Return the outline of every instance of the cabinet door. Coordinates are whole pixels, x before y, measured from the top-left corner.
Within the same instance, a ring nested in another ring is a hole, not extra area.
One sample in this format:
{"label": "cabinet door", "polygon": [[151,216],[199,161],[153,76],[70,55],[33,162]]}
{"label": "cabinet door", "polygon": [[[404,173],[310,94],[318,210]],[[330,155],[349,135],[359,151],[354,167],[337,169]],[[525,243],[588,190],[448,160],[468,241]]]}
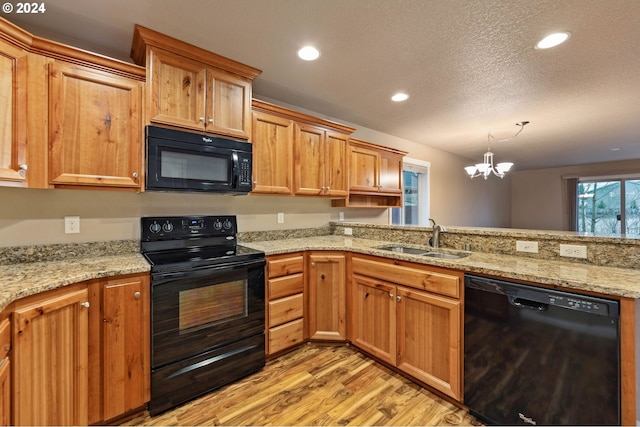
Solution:
{"label": "cabinet door", "polygon": [[293,156],[294,123],[290,120],[261,112],[253,112],[253,188],[252,192],[257,193],[280,194],[292,194]]}
{"label": "cabinet door", "polygon": [[375,356],[395,366],[396,360],[396,289],[394,285],[357,275],[353,275],[351,283],[352,297],[352,323],[351,327],[352,343]]}
{"label": "cabinet door", "polygon": [[348,196],[348,136],[335,132],[327,132],[325,139],[324,169],[326,190],[324,194],[330,196]]}
{"label": "cabinet door", "polygon": [[326,189],[324,171],[324,152],[325,130],[314,126],[299,124],[295,124],[296,129],[294,147],[294,194],[299,195],[323,195]]}
{"label": "cabinet door", "polygon": [[346,324],[345,319],[346,309],[345,256],[338,254],[328,254],[312,253],[309,257],[309,312],[308,321],[310,338],[322,340],[346,340]]}
{"label": "cabinet door", "polygon": [[140,188],[139,172],[141,166],[142,138],[140,122],[141,82],[76,65],[57,62],[50,65],[49,93],[50,183],[58,185],[79,185]]}
{"label": "cabinet door", "polygon": [[382,152],[380,155],[380,175],[379,179],[380,191],[386,193],[402,193],[402,182],[403,166],[402,157],[397,155]]}
{"label": "cabinet door", "polygon": [[149,117],[151,122],[171,125],[203,131],[205,130],[206,66],[201,63],[176,54],[153,48],[150,54],[151,72],[149,84],[150,88]]}
{"label": "cabinet door", "polygon": [[461,400],[462,379],[461,374],[462,359],[461,354],[461,305],[460,301],[431,294],[410,290],[406,288],[398,287],[397,294],[399,298],[397,304],[398,320],[398,355],[397,364],[398,368],[455,399]]}
{"label": "cabinet door", "polygon": [[8,426],[12,425],[11,420],[11,379],[10,360],[8,356],[0,360],[0,426]]}
{"label": "cabinet door", "polygon": [[379,152],[356,146],[352,146],[350,150],[350,169],[349,173],[350,179],[350,191],[371,192],[378,192],[379,188],[378,178],[379,176]]}
{"label": "cabinet door", "polygon": [[128,279],[110,279],[103,288],[103,375],[104,381],[103,388],[104,420],[108,420],[140,407],[149,401],[150,383],[150,358],[149,293],[149,280],[147,276],[136,276]]}
{"label": "cabinet door", "polygon": [[230,73],[208,68],[207,72],[206,118],[206,128],[207,132],[227,135],[236,138],[248,139],[251,134],[251,81]]}
{"label": "cabinet door", "polygon": [[14,390],[14,421],[16,425],[87,425],[88,387],[87,362],[88,354],[88,311],[87,307],[88,291],[84,289],[57,293],[53,295],[32,299],[24,305],[17,305],[14,313],[13,336]]}
{"label": "cabinet door", "polygon": [[7,44],[0,40],[0,185],[15,186],[25,186],[25,170],[21,168],[26,163],[26,118],[27,114],[26,83],[27,79],[26,70],[27,54],[21,50]]}

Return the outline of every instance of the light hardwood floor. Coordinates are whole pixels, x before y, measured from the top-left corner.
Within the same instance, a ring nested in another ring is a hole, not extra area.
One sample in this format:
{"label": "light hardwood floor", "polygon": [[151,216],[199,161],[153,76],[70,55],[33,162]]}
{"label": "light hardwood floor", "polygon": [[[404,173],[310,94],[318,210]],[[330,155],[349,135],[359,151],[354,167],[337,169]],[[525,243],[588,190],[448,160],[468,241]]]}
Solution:
{"label": "light hardwood floor", "polygon": [[140,416],[123,425],[154,425],[158,426],[195,425],[235,425],[240,426],[281,425],[314,425],[392,425],[415,426],[440,425],[480,425],[471,415],[379,364],[350,347],[340,346],[324,346],[309,344],[269,362],[262,371],[156,417]]}

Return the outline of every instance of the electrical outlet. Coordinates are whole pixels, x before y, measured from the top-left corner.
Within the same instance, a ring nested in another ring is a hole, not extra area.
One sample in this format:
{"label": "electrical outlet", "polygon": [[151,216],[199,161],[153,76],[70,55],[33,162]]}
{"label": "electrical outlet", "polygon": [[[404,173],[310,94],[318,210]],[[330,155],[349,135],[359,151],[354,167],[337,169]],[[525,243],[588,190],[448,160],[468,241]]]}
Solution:
{"label": "electrical outlet", "polygon": [[64,217],[65,225],[65,233],[68,234],[76,233],[80,233],[80,217],[78,216],[66,216]]}
{"label": "electrical outlet", "polygon": [[538,242],[536,241],[516,241],[516,250],[517,252],[538,253]]}
{"label": "electrical outlet", "polygon": [[574,245],[560,244],[560,256],[587,259],[587,247],[583,245]]}
{"label": "electrical outlet", "polygon": [[344,230],[344,235],[349,235],[350,237],[353,233],[352,232],[352,228],[348,227],[345,227]]}
{"label": "electrical outlet", "polygon": [[344,221],[345,218],[344,213],[345,212],[339,212],[339,221]]}
{"label": "electrical outlet", "polygon": [[284,213],[280,213],[282,212],[278,213],[277,214],[277,223],[279,224],[283,224],[285,222],[284,219]]}

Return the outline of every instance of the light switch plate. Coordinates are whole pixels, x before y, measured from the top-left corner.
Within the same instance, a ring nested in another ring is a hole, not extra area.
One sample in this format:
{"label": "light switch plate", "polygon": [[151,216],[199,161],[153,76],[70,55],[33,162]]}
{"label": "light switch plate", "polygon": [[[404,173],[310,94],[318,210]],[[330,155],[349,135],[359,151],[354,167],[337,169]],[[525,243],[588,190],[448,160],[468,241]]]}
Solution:
{"label": "light switch plate", "polygon": [[279,224],[283,224],[284,222],[284,213],[277,213],[277,223]]}
{"label": "light switch plate", "polygon": [[538,242],[536,241],[516,241],[516,250],[517,252],[538,253]]}

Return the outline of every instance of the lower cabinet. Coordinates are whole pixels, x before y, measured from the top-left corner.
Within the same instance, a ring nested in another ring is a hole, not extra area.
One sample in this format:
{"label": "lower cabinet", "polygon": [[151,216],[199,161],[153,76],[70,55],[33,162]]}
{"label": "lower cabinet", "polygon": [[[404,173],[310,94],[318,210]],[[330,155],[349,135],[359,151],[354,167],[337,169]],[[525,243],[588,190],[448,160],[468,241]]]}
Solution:
{"label": "lower cabinet", "polygon": [[[12,365],[14,382],[12,398],[14,425],[82,425],[103,423],[143,407],[149,401],[150,375],[149,275],[145,273],[91,280],[24,298],[12,304]],[[4,391],[4,365],[0,369],[0,391]]]}
{"label": "lower cabinet", "polygon": [[100,310],[96,310],[90,314],[92,337],[90,349],[90,359],[103,361],[97,366],[92,366],[92,377],[100,375],[101,381],[91,381],[89,423],[95,423],[113,419],[143,406],[149,401],[150,389],[150,290],[148,274],[103,279],[91,284],[92,298],[98,297]]}
{"label": "lower cabinet", "polygon": [[5,318],[0,321],[0,426],[7,426],[11,425],[11,372],[10,355],[9,353],[11,349],[11,330],[9,318]]}
{"label": "lower cabinet", "polygon": [[315,340],[329,340],[346,341],[346,287],[345,278],[346,258],[342,253],[322,252],[311,252],[308,257],[309,266],[308,279],[309,306],[308,313],[309,337]]}
{"label": "lower cabinet", "polygon": [[352,260],[351,290],[351,340],[354,345],[387,362],[428,385],[458,400],[462,400],[462,303],[459,297],[464,278],[461,272],[418,264],[380,259],[354,256]]}
{"label": "lower cabinet", "polygon": [[88,291],[86,286],[73,286],[64,289],[43,293],[17,302],[13,314],[13,364],[14,392],[13,396],[14,420],[15,425],[86,425],[88,421],[88,374],[87,370],[89,329],[88,320],[90,305],[88,301]]}
{"label": "lower cabinet", "polygon": [[294,253],[267,257],[266,312],[266,351],[268,356],[282,351],[301,343],[305,340],[304,316],[304,289],[305,285],[304,264],[304,253]]}

